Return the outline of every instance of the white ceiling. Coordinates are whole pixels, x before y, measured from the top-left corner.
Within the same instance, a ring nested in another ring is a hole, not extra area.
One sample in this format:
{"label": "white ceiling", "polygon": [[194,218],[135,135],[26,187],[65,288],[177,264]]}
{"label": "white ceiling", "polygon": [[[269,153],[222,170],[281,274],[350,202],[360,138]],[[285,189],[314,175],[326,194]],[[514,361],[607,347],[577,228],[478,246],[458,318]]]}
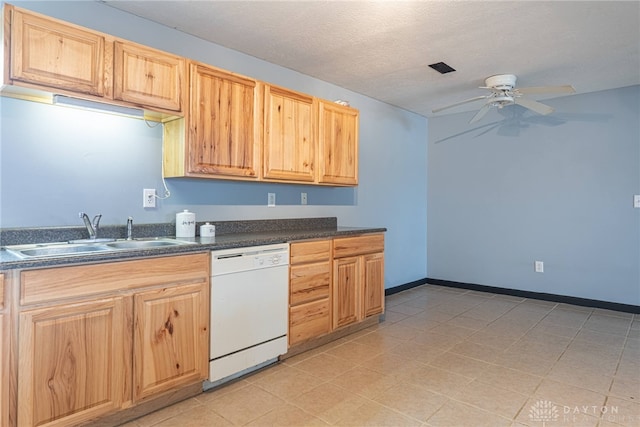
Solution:
{"label": "white ceiling", "polygon": [[[496,74],[509,73],[518,75],[517,87],[572,84],[578,94],[640,84],[640,1],[632,1],[430,1],[144,1],[106,0],[106,4],[212,42],[297,71],[425,116],[432,116],[432,109],[483,94],[484,78]],[[442,75],[426,66],[443,60],[458,71]],[[474,103],[448,110],[444,113],[478,109],[482,103]],[[538,100],[550,98],[537,95]]]}

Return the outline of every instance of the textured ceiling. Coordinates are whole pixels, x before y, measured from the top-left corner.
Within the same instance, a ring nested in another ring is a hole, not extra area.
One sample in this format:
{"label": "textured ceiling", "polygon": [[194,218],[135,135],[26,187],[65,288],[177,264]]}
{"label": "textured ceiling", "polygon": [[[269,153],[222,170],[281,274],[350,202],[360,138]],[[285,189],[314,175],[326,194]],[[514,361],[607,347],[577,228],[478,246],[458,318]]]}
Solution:
{"label": "textured ceiling", "polygon": [[[496,74],[509,73],[518,75],[517,87],[572,84],[578,94],[640,84],[640,1],[506,1],[114,1],[106,0],[106,4],[212,42],[300,72],[425,116],[432,116],[432,109],[483,94],[484,78]],[[429,68],[428,64],[444,61],[458,71],[442,75]],[[456,112],[477,109],[482,105],[478,102],[445,111]],[[531,97],[540,100],[550,97]]]}

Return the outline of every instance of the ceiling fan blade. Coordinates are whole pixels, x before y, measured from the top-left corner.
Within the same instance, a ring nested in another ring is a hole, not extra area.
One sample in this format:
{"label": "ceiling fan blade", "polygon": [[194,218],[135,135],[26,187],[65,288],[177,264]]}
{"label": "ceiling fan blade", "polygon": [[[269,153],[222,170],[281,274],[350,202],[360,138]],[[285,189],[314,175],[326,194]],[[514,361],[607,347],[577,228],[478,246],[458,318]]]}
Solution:
{"label": "ceiling fan blade", "polygon": [[518,88],[514,90],[514,92],[524,94],[532,94],[555,93],[575,93],[575,89],[570,85],[565,85],[563,86],[556,86],[534,87],[530,87]]}
{"label": "ceiling fan blade", "polygon": [[489,96],[487,95],[483,95],[485,96],[479,96],[462,101],[443,107],[442,107],[432,110],[433,113],[435,113],[451,108],[471,102],[477,101],[478,100],[485,99]]}
{"label": "ceiling fan blade", "polygon": [[481,118],[485,116],[491,107],[491,103],[486,103],[474,116],[470,121],[469,124],[479,121]]}
{"label": "ceiling fan blade", "polygon": [[520,97],[514,99],[515,103],[542,115],[546,115],[552,113],[554,110],[554,108],[533,100]]}

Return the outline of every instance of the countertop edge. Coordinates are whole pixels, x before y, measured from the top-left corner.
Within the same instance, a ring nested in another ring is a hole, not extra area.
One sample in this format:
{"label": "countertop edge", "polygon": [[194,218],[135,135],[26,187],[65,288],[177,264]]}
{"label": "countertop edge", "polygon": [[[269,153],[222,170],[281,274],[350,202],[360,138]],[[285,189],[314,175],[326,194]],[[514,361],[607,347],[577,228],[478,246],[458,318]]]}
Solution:
{"label": "countertop edge", "polygon": [[282,243],[287,243],[295,241],[337,237],[386,232],[387,228],[371,228],[340,227],[332,230],[302,230],[278,232],[248,233],[228,234],[217,236],[213,238],[193,238],[193,244],[149,249],[122,250],[118,251],[68,256],[33,259],[23,259],[11,254],[4,250],[0,250],[0,271],[5,271],[19,269],[54,267],[58,266],[108,262],[133,259],[184,254],[217,250]]}

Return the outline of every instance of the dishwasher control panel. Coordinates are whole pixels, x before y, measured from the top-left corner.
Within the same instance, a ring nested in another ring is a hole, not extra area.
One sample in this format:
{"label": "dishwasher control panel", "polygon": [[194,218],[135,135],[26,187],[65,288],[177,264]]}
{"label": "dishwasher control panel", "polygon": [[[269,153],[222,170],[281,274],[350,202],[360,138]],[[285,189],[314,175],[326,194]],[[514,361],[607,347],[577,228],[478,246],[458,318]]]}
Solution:
{"label": "dishwasher control panel", "polygon": [[254,266],[258,267],[269,266],[274,266],[282,264],[287,264],[287,261],[284,257],[282,253],[276,253],[274,254],[268,254],[256,255],[254,258]]}
{"label": "dishwasher control panel", "polygon": [[212,276],[227,274],[234,272],[251,270],[281,266],[285,266],[289,264],[289,244],[276,244],[272,245],[257,246],[218,250],[211,252],[211,272]]}

